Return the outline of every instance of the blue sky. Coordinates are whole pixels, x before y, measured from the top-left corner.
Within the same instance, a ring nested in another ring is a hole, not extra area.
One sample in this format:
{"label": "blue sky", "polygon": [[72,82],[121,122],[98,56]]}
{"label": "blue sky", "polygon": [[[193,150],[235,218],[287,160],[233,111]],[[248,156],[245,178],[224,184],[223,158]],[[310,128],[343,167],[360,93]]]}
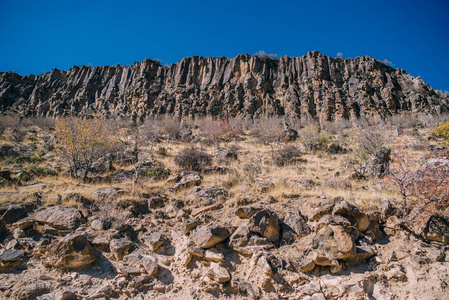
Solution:
{"label": "blue sky", "polygon": [[414,76],[420,76],[435,89],[449,90],[449,0],[397,1],[293,0],[259,1],[189,1],[167,0],[153,1],[123,0],[119,1],[71,0],[0,0],[0,71],[16,70],[20,74],[36,74],[56,68],[66,70],[75,65],[126,65],[148,58],[157,58],[169,64],[191,55],[233,57],[241,53],[254,54],[261,50],[281,56],[301,56],[312,50],[317,50],[326,55],[334,57],[340,52],[344,58],[369,55],[379,60],[388,59],[397,68],[402,68]]}

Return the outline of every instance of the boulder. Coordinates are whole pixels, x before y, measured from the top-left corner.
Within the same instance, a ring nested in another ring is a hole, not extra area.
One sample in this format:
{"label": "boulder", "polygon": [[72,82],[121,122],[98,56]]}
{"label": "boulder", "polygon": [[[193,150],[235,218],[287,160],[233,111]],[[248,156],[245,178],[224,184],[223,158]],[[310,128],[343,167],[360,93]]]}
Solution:
{"label": "boulder", "polygon": [[257,212],[261,210],[261,208],[251,207],[240,207],[242,208],[238,208],[235,213],[238,217],[244,219],[248,219]]}
{"label": "boulder", "polygon": [[198,246],[205,249],[210,248],[221,242],[231,235],[228,229],[216,224],[207,226],[200,226],[195,229],[191,234],[192,241]]}
{"label": "boulder", "polygon": [[121,260],[124,256],[128,254],[131,249],[133,248],[134,244],[130,239],[126,238],[122,238],[118,239],[112,239],[109,245],[111,252],[116,260]]}
{"label": "boulder", "polygon": [[157,232],[154,232],[148,236],[145,236],[144,239],[144,244],[150,248],[150,250],[154,252],[164,244],[166,239],[161,233]]}
{"label": "boulder", "polygon": [[356,248],[353,238],[345,229],[342,225],[330,225],[324,227],[320,229],[313,239],[312,244],[314,251],[323,256],[327,257],[332,260],[336,259],[341,260],[347,259],[351,257],[355,254]]}
{"label": "boulder", "polygon": [[427,220],[422,231],[422,235],[426,240],[439,242],[443,243],[447,245],[449,244],[449,219],[443,216],[431,215]]}
{"label": "boulder", "polygon": [[69,270],[82,269],[90,266],[96,259],[93,249],[85,235],[81,234],[71,234],[53,241],[48,248],[48,265],[56,268]]}
{"label": "boulder", "polygon": [[215,281],[219,283],[224,283],[230,281],[231,277],[227,269],[223,267],[221,267],[218,263],[212,262],[211,265],[210,269],[207,271],[206,276]]}
{"label": "boulder", "polygon": [[282,238],[288,241],[294,240],[294,236],[300,236],[298,237],[304,236],[310,234],[311,230],[303,216],[297,213],[293,214],[288,214],[284,217],[283,221],[282,230]]}
{"label": "boulder", "polygon": [[78,228],[82,224],[86,222],[84,218],[81,214],[79,210],[75,208],[58,206],[54,206],[45,209],[36,213],[34,220],[41,223],[49,225],[57,229],[68,230],[74,230]]}
{"label": "boulder", "polygon": [[193,171],[184,171],[184,172],[170,176],[167,180],[167,182],[173,182],[174,184],[173,188],[176,190],[179,190],[193,187],[194,186],[200,185],[202,180],[202,176],[197,172]]}
{"label": "boulder", "polygon": [[280,231],[279,220],[277,214],[269,210],[264,209],[258,212],[251,217],[248,223],[248,227],[251,232],[257,233],[262,236],[266,237],[272,242],[276,242],[279,238],[279,229]]}
{"label": "boulder", "polygon": [[123,257],[123,261],[125,262],[132,267],[141,268],[145,269],[146,273],[150,275],[154,275],[157,273],[158,267],[158,261],[155,255],[145,255],[138,253],[133,253],[127,255]]}
{"label": "boulder", "polygon": [[0,255],[0,272],[9,272],[17,269],[22,267],[24,263],[24,256],[25,252],[22,250],[5,249]]}

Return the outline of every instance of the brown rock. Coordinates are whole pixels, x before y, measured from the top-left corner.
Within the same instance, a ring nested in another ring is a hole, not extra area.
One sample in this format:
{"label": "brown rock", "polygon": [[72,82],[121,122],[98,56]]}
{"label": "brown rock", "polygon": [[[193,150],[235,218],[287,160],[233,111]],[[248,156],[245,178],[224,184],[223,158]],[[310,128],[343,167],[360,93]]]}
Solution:
{"label": "brown rock", "polygon": [[48,261],[50,266],[62,269],[74,270],[75,269],[82,269],[88,267],[95,262],[96,258],[92,248],[86,237],[82,234],[71,234],[52,242],[52,243],[48,248]]}
{"label": "brown rock", "polygon": [[40,211],[34,216],[34,220],[41,223],[49,225],[57,229],[68,230],[74,230],[78,228],[82,224],[86,222],[79,210],[74,208],[57,206],[53,206]]}
{"label": "brown rock", "polygon": [[194,243],[198,246],[205,249],[210,248],[226,239],[226,238],[230,236],[230,233],[228,229],[216,224],[206,226],[199,226],[191,233],[191,237]]}

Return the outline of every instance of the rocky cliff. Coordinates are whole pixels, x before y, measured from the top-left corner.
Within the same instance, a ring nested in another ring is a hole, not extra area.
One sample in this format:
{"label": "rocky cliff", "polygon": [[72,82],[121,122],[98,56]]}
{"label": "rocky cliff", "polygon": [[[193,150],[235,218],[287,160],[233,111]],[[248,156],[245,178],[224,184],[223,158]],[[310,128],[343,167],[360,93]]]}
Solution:
{"label": "rocky cliff", "polygon": [[73,113],[84,115],[93,113],[108,116],[126,116],[143,117],[148,115],[171,114],[181,117],[205,115],[220,116],[251,116],[284,115],[310,119],[329,120],[350,119],[362,116],[371,117],[384,117],[405,111],[437,114],[449,111],[449,96],[436,92],[419,77],[415,78],[401,70],[392,68],[370,57],[359,57],[352,59],[331,58],[315,51],[301,57],[282,57],[278,60],[243,54],[231,59],[210,57],[188,57],[168,67],[148,59],[130,66],[74,67],[68,71],[54,70],[40,76],[23,76],[9,72],[0,74],[0,112],[13,111],[29,116],[49,116]]}

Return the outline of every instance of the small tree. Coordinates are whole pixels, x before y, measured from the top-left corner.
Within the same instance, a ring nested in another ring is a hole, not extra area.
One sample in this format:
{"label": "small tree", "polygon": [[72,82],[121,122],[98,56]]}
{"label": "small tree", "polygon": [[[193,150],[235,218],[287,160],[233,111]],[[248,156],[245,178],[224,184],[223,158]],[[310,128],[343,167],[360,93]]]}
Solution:
{"label": "small tree", "polygon": [[92,168],[92,164],[98,159],[104,156],[113,149],[116,144],[111,133],[108,129],[105,122],[101,119],[97,118],[89,119],[82,119],[74,117],[61,118],[55,122],[56,136],[56,149],[66,161],[70,168],[71,176],[78,179],[78,172],[83,171],[82,178],[84,181],[87,177],[88,173]]}

